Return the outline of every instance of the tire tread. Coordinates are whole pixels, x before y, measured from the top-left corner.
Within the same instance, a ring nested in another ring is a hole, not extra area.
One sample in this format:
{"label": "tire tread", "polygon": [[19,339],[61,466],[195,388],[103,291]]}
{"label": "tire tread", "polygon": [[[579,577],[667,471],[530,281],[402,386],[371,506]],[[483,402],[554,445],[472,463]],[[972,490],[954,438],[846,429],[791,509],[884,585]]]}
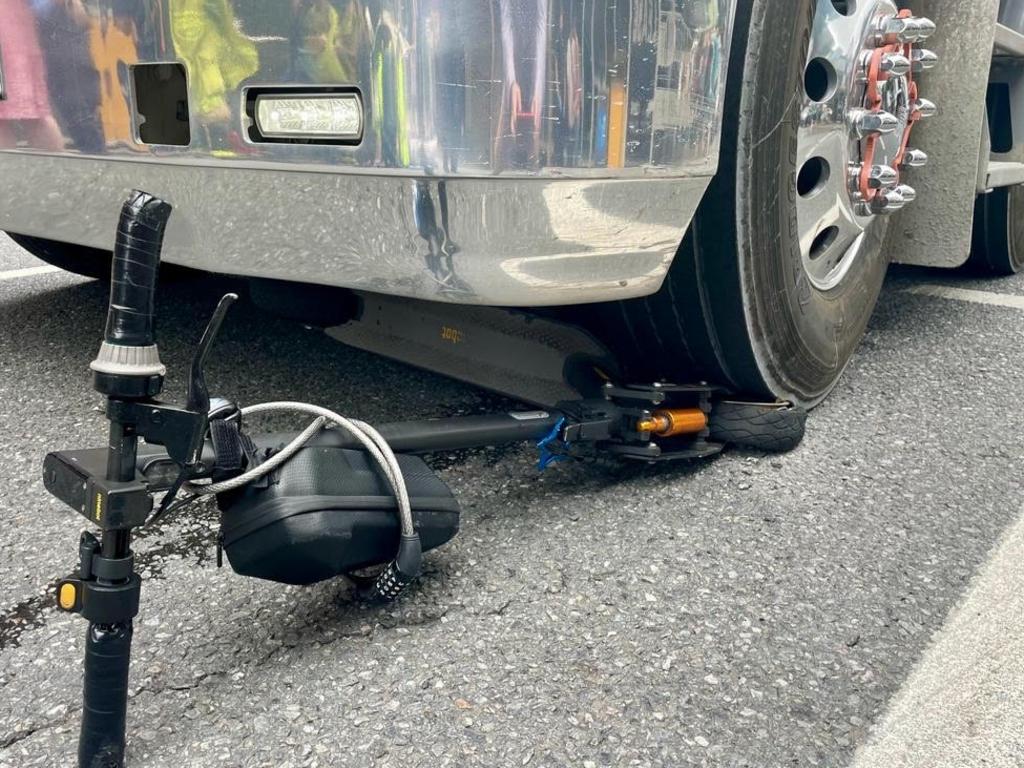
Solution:
{"label": "tire tread", "polygon": [[805,432],[807,412],[799,407],[726,402],[718,403],[709,420],[710,438],[716,442],[773,453],[790,452],[802,442]]}

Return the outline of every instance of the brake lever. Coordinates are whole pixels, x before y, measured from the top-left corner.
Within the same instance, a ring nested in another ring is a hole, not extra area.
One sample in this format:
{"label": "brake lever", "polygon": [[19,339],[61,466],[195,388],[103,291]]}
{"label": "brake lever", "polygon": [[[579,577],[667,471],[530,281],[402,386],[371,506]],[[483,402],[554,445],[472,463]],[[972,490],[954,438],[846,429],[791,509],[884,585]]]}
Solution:
{"label": "brake lever", "polygon": [[209,413],[210,399],[205,379],[204,366],[230,306],[238,299],[238,295],[234,293],[227,293],[219,301],[198,343],[196,351],[191,362],[187,395],[186,407],[196,412]]}
{"label": "brake lever", "polygon": [[201,427],[194,432],[188,455],[188,465],[194,465],[198,462],[203,441],[206,431],[210,409],[210,397],[205,378],[205,364],[228,311],[233,303],[239,298],[236,293],[227,293],[219,301],[202,335],[190,365],[189,380],[186,402],[186,409],[202,416]]}
{"label": "brake lever", "polygon": [[186,402],[186,409],[196,417],[185,458],[178,475],[149,522],[154,522],[168,511],[186,481],[193,477],[200,461],[204,440],[209,427],[209,418],[211,402],[205,376],[205,364],[228,311],[239,295],[233,293],[227,293],[219,301],[204,330],[191,361]]}

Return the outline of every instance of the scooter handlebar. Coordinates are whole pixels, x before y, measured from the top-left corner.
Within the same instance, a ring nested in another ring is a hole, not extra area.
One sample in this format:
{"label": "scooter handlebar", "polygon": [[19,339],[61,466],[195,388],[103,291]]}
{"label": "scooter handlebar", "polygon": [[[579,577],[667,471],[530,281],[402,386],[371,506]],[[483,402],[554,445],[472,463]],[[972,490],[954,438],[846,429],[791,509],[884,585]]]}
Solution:
{"label": "scooter handlebar", "polygon": [[170,204],[145,192],[134,190],[123,205],[117,232],[111,271],[111,290],[104,341],[117,346],[140,347],[155,345],[154,316],[154,297],[163,237],[172,208]]}

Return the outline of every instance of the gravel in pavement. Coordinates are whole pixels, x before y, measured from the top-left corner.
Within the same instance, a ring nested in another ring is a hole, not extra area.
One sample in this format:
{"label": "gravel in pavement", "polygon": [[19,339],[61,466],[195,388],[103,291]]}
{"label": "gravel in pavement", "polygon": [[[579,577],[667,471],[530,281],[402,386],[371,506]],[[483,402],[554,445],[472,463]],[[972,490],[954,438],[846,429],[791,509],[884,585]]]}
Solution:
{"label": "gravel in pavement", "polygon": [[[707,766],[835,766],[847,764],[1003,530],[1020,512],[1024,374],[1024,312],[905,294],[906,286],[956,278],[904,269],[891,277],[863,348],[834,394],[810,419],[808,439],[796,452],[780,457],[733,452],[704,464],[615,472],[563,465],[538,475],[529,449],[496,449],[435,457],[432,462],[463,503],[463,531],[450,545],[429,555],[421,583],[393,606],[373,608],[358,604],[342,580],[298,589],[244,579],[214,565],[215,512],[206,506],[141,534],[136,545],[145,579],[133,659],[129,755],[132,766]],[[77,736],[83,622],[52,609],[46,588],[73,566],[80,521],[44,493],[38,468],[47,449],[101,444],[105,433],[87,371],[101,328],[105,298],[99,285],[61,273],[0,283],[0,580],[0,767],[70,765]],[[288,397],[326,404],[370,422],[508,407],[508,402],[467,386],[341,346],[322,335],[243,305],[231,315],[209,371],[213,388],[245,403]],[[168,395],[180,397],[188,351],[215,299],[218,286],[194,283],[163,288],[159,302],[160,347],[172,374]],[[2,240],[0,270],[25,266],[24,257]],[[987,290],[1020,292],[1022,278],[985,285]]]}

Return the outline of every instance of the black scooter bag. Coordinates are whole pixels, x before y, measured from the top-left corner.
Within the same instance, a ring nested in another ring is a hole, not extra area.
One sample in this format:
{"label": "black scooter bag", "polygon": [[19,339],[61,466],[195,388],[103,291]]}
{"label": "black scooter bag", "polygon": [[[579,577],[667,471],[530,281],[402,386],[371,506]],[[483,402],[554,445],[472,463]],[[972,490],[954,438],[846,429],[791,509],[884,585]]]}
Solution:
{"label": "black scooter bag", "polygon": [[[370,566],[391,562],[397,552],[401,532],[396,499],[373,459],[366,452],[331,445],[331,430],[314,439],[281,467],[254,484],[218,495],[221,526],[220,542],[232,568],[239,574],[288,584],[308,585]],[[415,525],[424,551],[438,547],[452,539],[459,529],[459,505],[444,482],[417,456],[397,456],[409,492]]]}

